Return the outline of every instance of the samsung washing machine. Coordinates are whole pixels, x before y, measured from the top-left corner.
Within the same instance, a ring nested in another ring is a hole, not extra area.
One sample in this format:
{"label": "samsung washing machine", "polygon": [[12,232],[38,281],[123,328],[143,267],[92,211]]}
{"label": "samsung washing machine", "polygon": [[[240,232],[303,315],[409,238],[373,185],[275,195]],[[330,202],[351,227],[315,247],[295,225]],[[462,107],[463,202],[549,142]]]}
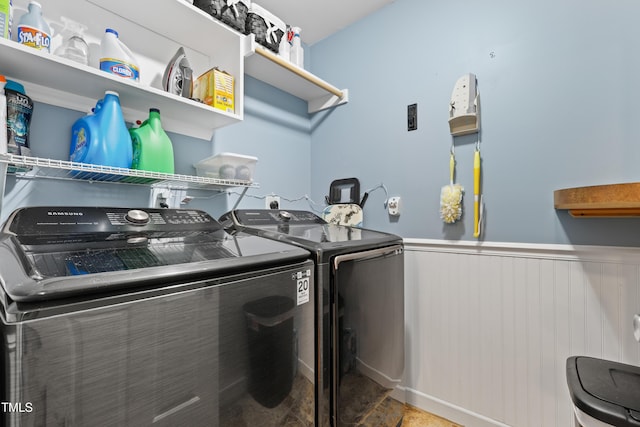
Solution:
{"label": "samsung washing machine", "polygon": [[316,341],[318,357],[316,370],[323,373],[318,379],[317,406],[322,425],[343,426],[356,424],[370,408],[369,403],[382,400],[391,393],[404,403],[404,397],[397,386],[402,382],[404,370],[404,260],[402,239],[395,235],[367,229],[329,224],[312,212],[292,210],[234,210],[222,216],[219,220],[226,228],[292,244],[310,251],[315,262],[316,296]]}
{"label": "samsung washing machine", "polygon": [[1,376],[2,426],[88,426],[107,425],[130,426],[264,426],[279,427],[295,420],[296,425],[311,426],[316,423],[314,399],[316,381],[314,327],[315,266],[305,249],[243,233],[227,234],[217,221],[204,212],[187,209],[135,209],[88,207],[29,207],[12,212],[0,234],[0,311],[3,346]]}

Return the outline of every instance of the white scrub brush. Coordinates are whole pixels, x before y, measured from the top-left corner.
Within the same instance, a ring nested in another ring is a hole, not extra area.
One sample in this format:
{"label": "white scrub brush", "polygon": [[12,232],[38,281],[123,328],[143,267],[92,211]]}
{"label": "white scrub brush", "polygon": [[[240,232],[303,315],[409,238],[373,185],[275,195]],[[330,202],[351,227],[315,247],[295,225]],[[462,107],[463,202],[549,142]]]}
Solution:
{"label": "white scrub brush", "polygon": [[450,184],[442,187],[441,191],[440,206],[440,216],[444,222],[450,224],[455,222],[461,218],[462,212],[462,198],[464,190],[460,184],[454,184],[454,179],[455,159],[453,147],[452,146],[450,158]]}

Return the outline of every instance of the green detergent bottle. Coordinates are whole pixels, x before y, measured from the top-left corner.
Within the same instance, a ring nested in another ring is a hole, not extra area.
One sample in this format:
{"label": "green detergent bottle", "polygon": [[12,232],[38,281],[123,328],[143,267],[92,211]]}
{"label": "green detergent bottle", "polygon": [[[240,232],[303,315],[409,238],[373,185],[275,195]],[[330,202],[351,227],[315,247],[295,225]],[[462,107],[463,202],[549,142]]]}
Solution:
{"label": "green detergent bottle", "polygon": [[174,157],[172,143],[168,136],[161,126],[160,113],[159,109],[151,108],[149,111],[149,118],[142,123],[138,128],[133,128],[129,129],[133,145],[133,154],[132,169],[160,172],[174,174]]}

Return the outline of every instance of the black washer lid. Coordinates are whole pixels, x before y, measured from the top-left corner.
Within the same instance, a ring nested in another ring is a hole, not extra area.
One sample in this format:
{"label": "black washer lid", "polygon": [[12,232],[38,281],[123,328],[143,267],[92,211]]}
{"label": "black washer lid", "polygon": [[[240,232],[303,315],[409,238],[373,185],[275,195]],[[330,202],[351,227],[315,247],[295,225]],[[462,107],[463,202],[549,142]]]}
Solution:
{"label": "black washer lid", "polygon": [[617,426],[640,426],[640,367],[606,360],[580,356],[567,359],[567,381],[574,404],[586,414],[598,420]]}

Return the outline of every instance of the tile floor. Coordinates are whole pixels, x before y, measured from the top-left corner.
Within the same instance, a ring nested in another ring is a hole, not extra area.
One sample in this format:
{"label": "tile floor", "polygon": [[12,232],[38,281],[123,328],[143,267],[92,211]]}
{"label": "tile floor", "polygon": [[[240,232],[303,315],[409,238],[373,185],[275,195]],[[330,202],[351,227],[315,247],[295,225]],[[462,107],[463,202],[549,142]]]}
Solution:
{"label": "tile floor", "polygon": [[432,414],[428,413],[410,405],[401,403],[389,397],[387,397],[384,401],[373,410],[359,426],[366,427],[463,427],[458,424]]}
{"label": "tile floor", "polygon": [[390,397],[391,390],[384,388],[374,381],[356,372],[352,371],[343,377],[340,387],[340,391],[345,403],[345,410],[341,415],[341,427],[353,426],[368,427],[463,427],[452,422],[421,410],[410,405],[404,404]]}
{"label": "tile floor", "polygon": [[[365,376],[352,372],[342,378],[341,388],[344,398],[345,410],[341,413],[340,427],[463,427],[457,424],[409,405],[401,403],[389,396],[391,392]],[[266,408],[251,396],[246,395],[225,408],[220,415],[220,425],[238,427],[268,426],[287,427],[313,427],[313,385],[300,374],[294,380],[290,394],[275,407]]]}
{"label": "tile floor", "polygon": [[401,426],[404,427],[463,427],[460,425],[452,422],[448,420],[420,410],[410,405],[405,405],[405,410],[403,420]]}

